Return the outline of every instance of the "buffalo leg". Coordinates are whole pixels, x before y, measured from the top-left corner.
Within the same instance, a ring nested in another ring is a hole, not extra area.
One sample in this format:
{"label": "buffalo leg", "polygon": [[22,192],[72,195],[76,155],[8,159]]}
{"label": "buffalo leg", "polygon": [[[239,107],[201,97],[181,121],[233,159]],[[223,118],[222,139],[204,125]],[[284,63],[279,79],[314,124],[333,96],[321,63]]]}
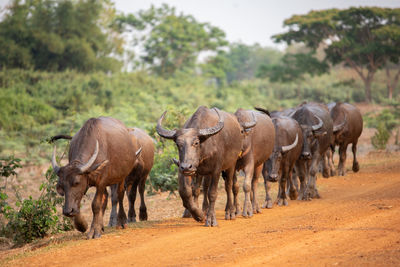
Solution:
{"label": "buffalo leg", "polygon": [[258,179],[262,171],[263,165],[264,164],[262,164],[255,168],[252,181],[252,200],[253,212],[256,213],[261,213],[257,199],[257,195]]}
{"label": "buffalo leg", "polygon": [[111,192],[111,201],[112,207],[110,215],[109,222],[108,226],[113,227],[111,226],[116,226],[117,222],[117,214],[118,196],[118,192],[117,194],[118,189],[118,185],[116,184],[110,186]]}
{"label": "buffalo leg", "polygon": [[[104,215],[105,211],[107,207],[108,201],[108,192],[106,188],[104,191],[104,192],[102,200],[102,218]],[[101,226],[103,233],[104,231],[104,223],[102,219],[101,223],[102,221],[102,228]]]}
{"label": "buffalo leg", "polygon": [[[205,226],[217,226],[218,224],[216,219],[215,208],[215,201],[216,203],[218,185],[220,173],[219,171],[213,174],[212,177],[208,191],[209,206],[206,219]],[[230,179],[232,180],[232,176]]]}
{"label": "buffalo leg", "polygon": [[119,207],[117,221],[117,227],[127,228],[126,227],[127,221],[127,217],[125,212],[124,209],[123,202],[125,191],[124,185],[124,181],[123,181],[118,184],[118,199]]}
{"label": "buffalo leg", "polygon": [[139,217],[140,221],[146,221],[148,218],[147,212],[147,208],[145,202],[144,196],[145,186],[146,179],[148,175],[148,173],[145,173],[141,178],[139,185],[139,192],[141,201],[139,211]]}
{"label": "buffalo leg", "polygon": [[90,230],[87,235],[88,239],[101,237],[101,232],[103,217],[102,210],[102,206],[104,194],[106,187],[104,186],[97,186],[95,196],[92,203],[92,205],[93,219]]}
{"label": "buffalo leg", "polygon": [[274,206],[273,205],[272,199],[270,195],[271,183],[268,179],[268,169],[266,164],[264,162],[263,166],[262,173],[264,180],[265,193],[266,193],[265,201],[262,207],[262,208],[266,208],[270,209]]}
{"label": "buffalo leg", "polygon": [[345,165],[347,149],[348,144],[341,144],[339,148],[339,157],[340,157],[338,169],[338,175],[340,176],[344,176],[345,174]]}
{"label": "buffalo leg", "polygon": [[204,215],[206,217],[209,206],[208,192],[210,185],[211,179],[212,181],[211,177],[203,177],[203,196],[204,196],[203,200],[202,209]]}
{"label": "buffalo leg", "polygon": [[281,205],[287,206],[288,204],[286,196],[286,183],[288,178],[290,178],[289,170],[285,167],[281,169],[283,169],[282,175],[279,181],[279,191],[277,201],[278,206],[283,206]]}
{"label": "buffalo leg", "polygon": [[[287,179],[288,183],[288,193],[291,200],[296,200],[298,196],[298,181],[297,176],[295,172],[293,172],[293,168],[292,168]],[[295,184],[296,182],[296,186]]]}
{"label": "buffalo leg", "polygon": [[254,171],[254,165],[253,161],[249,161],[244,168],[245,176],[243,187],[243,190],[245,194],[245,198],[243,207],[243,211],[242,215],[245,217],[249,217],[253,216],[253,210],[251,200],[251,182],[253,177]]}
{"label": "buffalo leg", "polygon": [[235,208],[233,204],[233,197],[234,199],[233,192],[233,178],[235,170],[236,169],[232,168],[225,171],[225,176],[226,174],[225,181],[225,189],[227,196],[227,201],[225,209],[225,219],[227,220],[231,220],[235,219],[236,212]]}
{"label": "buffalo leg", "polygon": [[232,189],[234,197],[234,203],[235,211],[235,215],[238,215],[240,212],[240,205],[238,199],[239,187],[239,183],[238,183],[236,171],[235,171],[233,175],[233,185]]}
{"label": "buffalo leg", "polygon": [[128,217],[128,222],[136,222],[136,217],[135,204],[137,192],[138,183],[138,179],[133,179],[133,182],[128,185],[127,189],[127,193],[129,202]]}
{"label": "buffalo leg", "polygon": [[203,221],[204,219],[204,215],[196,205],[193,200],[192,189],[192,176],[186,176],[180,173],[178,175],[179,193],[181,197],[183,204],[183,206],[187,209],[188,209],[192,216],[196,221]]}
{"label": "buffalo leg", "polygon": [[358,172],[359,170],[359,163],[358,163],[356,155],[357,151],[357,141],[355,141],[352,145],[353,160],[353,164],[352,169],[354,172]]}
{"label": "buffalo leg", "polygon": [[313,156],[310,168],[308,181],[307,185],[307,189],[306,200],[310,200],[312,198],[320,198],[316,185],[316,176],[318,172],[318,165],[320,161],[321,157],[319,153],[317,152],[316,151],[313,155]]}
{"label": "buffalo leg", "polygon": [[[198,203],[198,199],[200,194],[203,177],[199,175],[196,175],[196,176],[193,183],[192,189],[194,200],[195,203],[197,207],[199,207]],[[182,216],[184,218],[190,218],[192,217],[188,209],[185,208],[185,209]]]}
{"label": "buffalo leg", "polygon": [[330,164],[329,164],[330,162],[331,152],[329,148],[323,155],[322,158],[322,174],[324,178],[330,178],[328,177],[333,176],[332,174],[332,170]]}
{"label": "buffalo leg", "polygon": [[[298,177],[300,181],[300,187],[298,196],[298,200],[302,200],[305,199],[305,193],[307,184],[306,183],[306,178],[308,175],[308,161],[304,160],[298,160],[296,163],[296,168],[295,170]],[[297,179],[294,175],[294,177],[293,181],[297,180]]]}

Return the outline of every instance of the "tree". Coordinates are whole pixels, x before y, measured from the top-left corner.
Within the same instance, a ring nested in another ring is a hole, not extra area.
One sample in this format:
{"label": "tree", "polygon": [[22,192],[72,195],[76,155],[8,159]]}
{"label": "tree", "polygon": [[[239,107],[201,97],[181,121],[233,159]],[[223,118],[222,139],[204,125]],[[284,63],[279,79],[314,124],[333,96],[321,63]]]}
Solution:
{"label": "tree", "polygon": [[258,69],[259,69],[261,65],[269,66],[277,63],[281,60],[282,54],[279,50],[268,47],[263,47],[258,44],[250,45],[239,43],[231,43],[229,47],[228,51],[222,51],[208,58],[206,63],[203,67],[203,71],[207,74],[215,78],[219,81],[225,80],[229,83],[242,80],[254,78]]}
{"label": "tree", "polygon": [[193,68],[200,53],[207,51],[217,51],[227,44],[225,38],[225,34],[222,30],[207,23],[199,23],[193,16],[181,14],[177,14],[175,8],[163,4],[159,9],[153,6],[149,9],[140,11],[136,16],[132,15],[122,16],[119,17],[119,24],[127,24],[138,31],[144,33],[136,40],[142,45],[144,52],[140,59],[155,73],[162,76],[167,77],[174,74],[178,70],[182,70],[186,68]]}
{"label": "tree", "polygon": [[[371,86],[374,76],[378,69],[383,68],[388,61],[397,62],[399,57],[398,41],[400,38],[399,30],[400,22],[400,8],[395,9],[372,7],[363,7],[357,8],[353,7],[345,10],[332,9],[317,11],[312,11],[305,15],[296,15],[284,21],[284,25],[289,27],[288,32],[273,36],[276,42],[285,42],[289,45],[294,42],[304,43],[313,53],[320,47],[324,48],[325,56],[323,60],[326,64],[343,64],[354,69],[364,83],[366,99],[369,103],[372,99],[371,90]],[[397,48],[392,47],[397,43]]]}
{"label": "tree", "polygon": [[278,82],[276,81],[285,82],[290,81],[301,80],[306,72],[312,75],[319,75],[324,73],[329,70],[329,65],[325,62],[321,62],[316,58],[314,57],[314,53],[302,53],[294,54],[286,53],[283,57],[279,64],[269,65],[264,64],[260,66],[257,73],[257,77],[262,78],[269,77],[272,82]]}
{"label": "tree", "polygon": [[27,1],[14,0],[4,15],[0,25],[0,68],[31,68],[50,71],[61,71],[67,69],[74,69],[86,72],[95,70],[110,71],[118,70],[120,63],[110,55],[116,55],[122,52],[122,40],[116,30],[110,22],[115,14],[114,8],[109,0],[88,0],[70,1],[66,0],[58,1],[47,0]]}

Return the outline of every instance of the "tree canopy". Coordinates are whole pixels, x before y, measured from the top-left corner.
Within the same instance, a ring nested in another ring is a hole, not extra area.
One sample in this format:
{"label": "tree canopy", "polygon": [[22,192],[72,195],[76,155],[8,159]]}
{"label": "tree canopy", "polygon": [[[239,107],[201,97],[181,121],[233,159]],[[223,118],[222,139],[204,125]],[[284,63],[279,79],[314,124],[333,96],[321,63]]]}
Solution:
{"label": "tree canopy", "polygon": [[216,51],[228,44],[225,38],[225,34],[222,30],[207,23],[198,22],[192,15],[178,14],[174,8],[164,4],[158,8],[153,6],[147,10],[141,10],[135,15],[131,14],[119,17],[119,25],[129,25],[139,32],[142,32],[141,38],[135,38],[144,49],[141,59],[154,73],[166,77],[174,74],[177,70],[181,70],[188,67],[193,68],[198,56],[201,52],[210,51]]}
{"label": "tree canopy", "polygon": [[46,0],[28,1],[14,0],[4,14],[4,17],[0,24],[0,68],[31,68],[39,70],[58,71],[69,69],[74,69],[85,72],[96,70],[109,71],[119,70],[120,65],[113,55],[119,55],[122,51],[122,40],[118,35],[117,31],[111,27],[110,21],[114,11],[112,4],[107,0],[88,0],[70,1],[66,0],[58,1]]}
{"label": "tree canopy", "polygon": [[399,42],[400,38],[400,8],[395,9],[372,7],[363,7],[357,8],[353,7],[346,10],[332,9],[317,11],[312,11],[305,15],[296,15],[284,21],[284,25],[290,28],[286,33],[275,35],[273,38],[278,42],[285,42],[290,45],[295,42],[300,43],[304,43],[314,54],[318,48],[322,47],[325,53],[323,63],[335,65],[342,63],[355,70],[364,83],[365,89],[366,100],[371,102],[371,84],[377,70],[384,67],[386,63],[390,61],[395,63],[399,62],[400,54]]}

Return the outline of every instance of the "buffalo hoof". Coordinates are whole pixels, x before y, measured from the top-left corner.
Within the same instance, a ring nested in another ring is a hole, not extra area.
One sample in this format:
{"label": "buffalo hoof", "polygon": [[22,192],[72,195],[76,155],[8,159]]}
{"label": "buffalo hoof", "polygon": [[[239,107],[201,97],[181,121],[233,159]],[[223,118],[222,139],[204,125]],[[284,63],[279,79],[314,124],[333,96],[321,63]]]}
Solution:
{"label": "buffalo hoof", "polygon": [[325,178],[329,178],[330,176],[330,171],[326,169],[324,169],[322,173],[322,176]]}
{"label": "buffalo hoof", "polygon": [[189,210],[187,209],[185,209],[183,213],[182,218],[192,218],[192,216]]}
{"label": "buffalo hoof", "polygon": [[273,208],[273,204],[272,200],[268,200],[264,202],[263,207],[263,208],[272,209]]}
{"label": "buffalo hoof", "polygon": [[298,194],[296,190],[290,190],[289,192],[289,196],[291,200],[296,200],[298,196]]}
{"label": "buffalo hoof", "polygon": [[285,199],[279,198],[277,201],[277,205],[280,206],[288,206],[288,202],[287,201],[285,197]]}
{"label": "buffalo hoof", "polygon": [[253,215],[253,210],[251,202],[247,202],[249,203],[245,203],[243,209],[243,214],[242,212],[243,217],[252,217]]}
{"label": "buffalo hoof", "polygon": [[359,170],[359,163],[358,162],[354,162],[352,168],[352,169],[354,172],[358,172]]}
{"label": "buffalo hoof", "polygon": [[116,229],[126,229],[127,228],[127,224],[120,224],[122,225],[118,225],[117,224]]}
{"label": "buffalo hoof", "polygon": [[345,176],[345,172],[344,168],[340,169],[338,171],[338,176]]}
{"label": "buffalo hoof", "polygon": [[238,203],[235,207],[235,214],[236,216],[240,214],[241,210],[240,206]]}
{"label": "buffalo hoof", "polygon": [[134,216],[128,216],[128,223],[135,223],[136,221],[136,217]]}
{"label": "buffalo hoof", "polygon": [[88,233],[87,235],[87,239],[96,239],[101,237],[101,231],[92,228]]}
{"label": "buffalo hoof", "polygon": [[225,220],[232,220],[236,219],[236,216],[235,211],[226,211],[225,214]]}
{"label": "buffalo hoof", "polygon": [[142,210],[141,208],[139,215],[139,220],[142,221],[147,221],[148,217],[147,215],[147,211],[146,209]]}
{"label": "buffalo hoof", "polygon": [[258,204],[254,204],[253,207],[253,212],[254,214],[261,213],[261,209],[260,209]]}
{"label": "buffalo hoof", "polygon": [[209,213],[205,222],[205,226],[208,227],[213,227],[218,226],[218,224],[216,218],[215,213],[211,213],[210,215]]}
{"label": "buffalo hoof", "polygon": [[110,216],[110,218],[108,226],[112,227],[117,225],[117,218],[113,216]]}
{"label": "buffalo hoof", "polygon": [[333,169],[331,169],[330,175],[332,176],[336,176],[336,171]]}

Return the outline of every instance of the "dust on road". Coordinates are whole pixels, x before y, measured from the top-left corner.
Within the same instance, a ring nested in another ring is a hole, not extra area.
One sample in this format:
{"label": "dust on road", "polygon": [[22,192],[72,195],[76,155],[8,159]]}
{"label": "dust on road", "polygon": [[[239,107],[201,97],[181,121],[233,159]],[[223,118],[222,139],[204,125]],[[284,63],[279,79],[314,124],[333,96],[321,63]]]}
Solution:
{"label": "dust on road", "polygon": [[[376,154],[360,159],[362,170],[356,174],[350,172],[344,177],[333,177],[329,179],[318,178],[318,184],[322,199],[307,202],[291,200],[288,207],[275,207],[271,210],[266,210],[250,219],[240,217],[233,221],[225,221],[223,210],[216,211],[219,227],[207,228],[191,219],[176,218],[145,228],[130,228],[103,235],[101,239],[93,240],[84,240],[70,241],[59,247],[42,248],[27,256],[19,257],[5,264],[12,266],[187,266],[234,265],[238,266],[267,265],[271,266],[286,265],[305,265],[309,266],[336,265],[357,266],[362,265],[381,266],[400,265],[400,154]],[[219,198],[225,198],[223,194],[219,193]]]}

